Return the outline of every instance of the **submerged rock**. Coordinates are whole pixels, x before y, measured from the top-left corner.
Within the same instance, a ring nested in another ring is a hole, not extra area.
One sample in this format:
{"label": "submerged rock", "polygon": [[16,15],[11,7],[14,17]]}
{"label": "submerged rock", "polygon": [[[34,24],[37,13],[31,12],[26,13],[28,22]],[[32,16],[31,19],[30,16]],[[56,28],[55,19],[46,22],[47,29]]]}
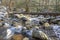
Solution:
{"label": "submerged rock", "polygon": [[12,36],[12,40],[23,40],[24,36],[21,34],[16,34]]}

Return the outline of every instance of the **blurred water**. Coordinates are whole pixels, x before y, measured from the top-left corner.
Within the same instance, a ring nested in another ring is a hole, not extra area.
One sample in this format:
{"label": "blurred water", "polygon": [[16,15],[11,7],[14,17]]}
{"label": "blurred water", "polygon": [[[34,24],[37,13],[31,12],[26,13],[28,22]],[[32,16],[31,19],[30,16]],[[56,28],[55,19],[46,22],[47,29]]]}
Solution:
{"label": "blurred water", "polygon": [[2,27],[0,27],[0,38],[3,39],[5,37],[7,32],[6,33],[6,28]]}
{"label": "blurred water", "polygon": [[53,25],[53,29],[57,37],[60,39],[60,25]]}

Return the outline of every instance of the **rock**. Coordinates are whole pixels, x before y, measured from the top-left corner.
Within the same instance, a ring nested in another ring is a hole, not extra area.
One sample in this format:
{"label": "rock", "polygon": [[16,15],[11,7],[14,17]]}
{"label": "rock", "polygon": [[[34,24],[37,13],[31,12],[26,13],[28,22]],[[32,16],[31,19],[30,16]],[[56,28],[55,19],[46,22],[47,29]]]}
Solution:
{"label": "rock", "polygon": [[26,37],[22,40],[28,40],[30,39]]}
{"label": "rock", "polygon": [[50,25],[50,24],[46,22],[47,23],[44,23],[45,28],[46,27],[49,27]]}
{"label": "rock", "polygon": [[38,38],[44,40],[48,40],[48,37],[44,32],[40,31],[35,31],[37,30],[33,31],[32,36],[33,37]]}
{"label": "rock", "polygon": [[18,14],[13,15],[16,16],[19,18],[23,17],[23,14],[18,15],[20,14]]}
{"label": "rock", "polygon": [[21,34],[16,34],[11,38],[14,40],[23,40],[24,36]]}

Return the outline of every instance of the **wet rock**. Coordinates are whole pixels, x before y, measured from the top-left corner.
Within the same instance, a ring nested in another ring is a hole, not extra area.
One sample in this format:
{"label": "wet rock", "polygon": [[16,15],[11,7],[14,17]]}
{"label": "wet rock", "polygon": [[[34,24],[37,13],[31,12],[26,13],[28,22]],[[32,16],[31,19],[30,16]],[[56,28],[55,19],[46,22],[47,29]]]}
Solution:
{"label": "wet rock", "polygon": [[44,32],[40,31],[33,31],[33,32],[32,36],[36,38],[38,38],[44,40],[48,40],[48,37]]}
{"label": "wet rock", "polygon": [[14,40],[23,40],[24,36],[21,34],[16,34],[11,38]]}

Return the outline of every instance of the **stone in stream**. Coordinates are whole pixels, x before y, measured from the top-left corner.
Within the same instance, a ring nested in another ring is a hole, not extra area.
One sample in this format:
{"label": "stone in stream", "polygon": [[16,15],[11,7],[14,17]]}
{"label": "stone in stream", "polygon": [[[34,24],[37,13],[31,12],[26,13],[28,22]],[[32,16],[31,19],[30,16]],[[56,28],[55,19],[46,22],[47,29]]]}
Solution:
{"label": "stone in stream", "polygon": [[28,40],[30,39],[26,37],[22,40]]}
{"label": "stone in stream", "polygon": [[12,40],[23,40],[24,36],[21,34],[16,34],[12,36]]}
{"label": "stone in stream", "polygon": [[42,40],[48,40],[48,36],[43,32],[42,31],[34,30],[32,34],[33,39],[34,38],[38,38]]}
{"label": "stone in stream", "polygon": [[47,22],[45,23],[44,24],[45,27],[49,27],[51,25]]}

